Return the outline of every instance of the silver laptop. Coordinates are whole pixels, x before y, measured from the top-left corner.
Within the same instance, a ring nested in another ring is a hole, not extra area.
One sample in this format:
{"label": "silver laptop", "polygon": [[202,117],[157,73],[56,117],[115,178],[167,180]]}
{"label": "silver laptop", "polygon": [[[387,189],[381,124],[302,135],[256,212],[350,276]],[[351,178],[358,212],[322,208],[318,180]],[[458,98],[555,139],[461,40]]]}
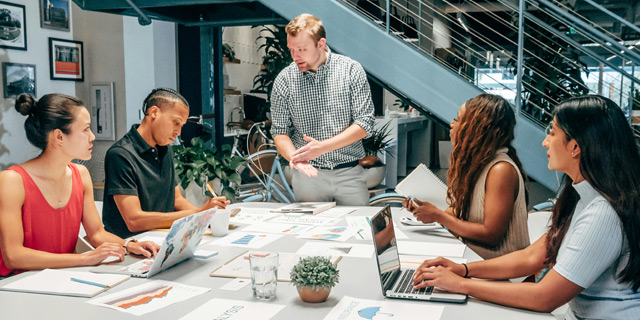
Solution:
{"label": "silver laptop", "polygon": [[416,269],[402,269],[401,267],[390,207],[388,205],[374,215],[371,221],[371,226],[374,245],[383,295],[389,298],[436,301],[441,302],[447,302],[464,303],[467,299],[467,295],[449,293],[432,287],[428,287],[417,290],[413,289],[413,276]]}
{"label": "silver laptop", "polygon": [[90,270],[91,272],[102,273],[107,273],[128,274],[134,277],[148,278],[183,261],[193,257],[197,247],[202,238],[207,227],[213,215],[217,209],[212,208],[174,221],[162,245],[155,258],[150,258],[142,260],[127,266],[115,265],[102,265]]}

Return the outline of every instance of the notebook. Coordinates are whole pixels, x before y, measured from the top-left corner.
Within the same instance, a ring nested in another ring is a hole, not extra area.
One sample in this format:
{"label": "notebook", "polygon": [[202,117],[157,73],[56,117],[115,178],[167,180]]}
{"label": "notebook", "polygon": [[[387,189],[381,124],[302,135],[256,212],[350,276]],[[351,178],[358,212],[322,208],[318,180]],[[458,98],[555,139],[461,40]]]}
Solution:
{"label": "notebook", "polygon": [[396,192],[406,197],[411,197],[421,201],[427,201],[433,204],[440,209],[443,210],[449,207],[446,200],[447,198],[447,186],[429,169],[424,164],[420,164],[405,178],[395,188]]}
{"label": "notebook", "polygon": [[377,261],[382,292],[385,297],[391,298],[417,300],[463,303],[467,301],[467,295],[457,294],[445,292],[441,290],[434,290],[434,287],[428,287],[417,290],[413,290],[413,276],[416,269],[401,269],[397,243],[395,236],[390,206],[388,205],[373,216],[371,220],[372,237]]}
{"label": "notebook", "polygon": [[300,203],[295,203],[284,206],[272,211],[272,212],[289,213],[311,213],[314,215],[327,210],[336,206],[336,202],[298,202]]}
{"label": "notebook", "polygon": [[88,272],[46,269],[36,273],[12,282],[0,288],[0,290],[22,292],[83,297],[92,297],[100,293],[129,279],[129,275],[97,274]]}
{"label": "notebook", "polygon": [[183,261],[193,257],[198,245],[202,238],[214,213],[216,212],[217,208],[212,208],[174,221],[155,258],[148,258],[127,266],[113,265],[102,265],[90,271],[100,273],[107,273],[128,274],[134,277],[148,278]]}

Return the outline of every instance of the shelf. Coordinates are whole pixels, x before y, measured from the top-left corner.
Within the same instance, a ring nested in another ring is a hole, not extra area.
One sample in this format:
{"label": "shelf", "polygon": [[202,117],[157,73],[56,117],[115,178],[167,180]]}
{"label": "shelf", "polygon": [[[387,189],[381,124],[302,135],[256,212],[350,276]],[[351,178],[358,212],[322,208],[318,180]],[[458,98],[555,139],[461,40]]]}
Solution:
{"label": "shelf", "polygon": [[228,64],[240,64],[241,62],[242,61],[238,59],[234,59],[233,61],[228,60],[230,59],[226,57],[223,57],[223,63]]}
{"label": "shelf", "polygon": [[242,94],[240,90],[228,89],[224,89],[223,92],[223,94],[228,95],[240,95]]}

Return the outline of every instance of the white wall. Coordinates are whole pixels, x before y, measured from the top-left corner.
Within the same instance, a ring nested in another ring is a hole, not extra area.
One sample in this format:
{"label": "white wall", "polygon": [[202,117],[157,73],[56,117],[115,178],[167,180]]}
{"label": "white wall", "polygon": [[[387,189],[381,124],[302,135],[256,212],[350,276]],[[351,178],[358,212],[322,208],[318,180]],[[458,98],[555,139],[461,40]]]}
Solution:
{"label": "white wall", "polygon": [[[20,4],[25,5],[27,33],[27,51],[0,48],[0,62],[7,62],[31,64],[36,65],[36,92],[37,98],[45,94],[53,92],[75,95],[75,84],[71,81],[50,80],[49,71],[48,37],[71,39],[74,29],[71,25],[71,32],[67,32],[40,28],[39,1],[23,1],[11,1]],[[12,165],[21,163],[38,155],[40,150],[30,145],[26,137],[23,125],[26,118],[18,113],[14,108],[15,98],[4,99],[4,94],[0,85],[0,97],[3,101],[0,105],[0,171]],[[74,18],[72,13],[71,18]]]}
{"label": "white wall", "polygon": [[[114,83],[114,116],[126,112],[125,95],[124,58],[123,40],[122,36],[123,32],[122,16],[81,10],[74,2],[73,7],[74,18],[72,22],[74,26],[74,39],[84,42],[85,66],[85,81],[75,83],[76,95],[88,105],[91,103],[91,83]],[[95,183],[104,181],[103,159],[106,152],[113,142],[108,140],[95,140],[92,161],[86,164]],[[126,131],[126,125],[123,120],[115,117],[114,122],[116,137],[122,136]]]}
{"label": "white wall", "polygon": [[[115,119],[116,139],[121,138],[129,129],[132,124],[141,122],[138,113],[147,94],[155,87],[177,88],[176,48],[176,35],[174,23],[155,21],[149,26],[140,26],[136,18],[81,10],[72,0],[70,32],[45,29],[40,27],[39,5],[37,1],[17,1],[26,6],[27,44],[27,51],[0,49],[0,62],[28,63],[36,65],[36,88],[37,98],[47,93],[61,93],[77,96],[88,103],[91,83],[113,82],[115,95]],[[38,155],[40,151],[28,143],[23,127],[25,118],[14,110],[14,99],[3,99],[0,105],[0,170],[25,161]],[[84,41],[84,57],[85,81],[81,82],[54,80],[50,80],[49,71],[48,37]],[[95,141],[94,158],[101,158],[114,141]],[[91,172],[94,179],[101,176],[102,172]],[[0,85],[0,98],[2,89]]]}
{"label": "white wall", "polygon": [[177,88],[176,45],[176,39],[175,24],[161,21],[154,20],[151,25],[145,26],[139,25],[137,17],[124,16],[123,20],[124,46],[124,59],[126,90],[126,115],[115,115],[119,117],[124,116],[127,130],[135,123],[140,123],[143,117],[141,110],[143,101],[152,89],[159,87]]}
{"label": "white wall", "polygon": [[228,63],[223,65],[223,71],[225,75],[229,75],[229,86],[246,93],[253,89],[253,78],[259,73],[262,62],[262,58],[264,54],[264,50],[258,51],[260,43],[256,44],[255,41],[259,34],[260,28],[252,28],[248,26],[240,27],[227,27],[223,29],[223,43],[228,43],[234,50],[236,59],[240,60],[241,64],[232,64]]}

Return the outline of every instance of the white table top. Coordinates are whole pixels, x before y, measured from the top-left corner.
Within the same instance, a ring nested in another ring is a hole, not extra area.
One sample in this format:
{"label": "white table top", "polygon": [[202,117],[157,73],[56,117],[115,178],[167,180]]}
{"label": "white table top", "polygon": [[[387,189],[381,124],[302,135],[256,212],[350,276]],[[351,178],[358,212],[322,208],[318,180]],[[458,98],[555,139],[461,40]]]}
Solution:
{"label": "white table top", "polygon": [[[176,319],[185,315],[213,298],[254,301],[250,284],[238,291],[226,291],[217,289],[232,280],[228,278],[210,277],[209,273],[232,258],[242,253],[246,249],[235,247],[217,247],[219,255],[206,259],[191,259],[156,275],[150,279],[174,281],[189,285],[212,288],[209,292],[139,317],[86,303],[88,298],[70,297],[0,291],[0,319],[6,319]],[[284,309],[275,316],[276,319],[323,319],[340,300],[345,295],[363,299],[384,300],[380,286],[375,259],[372,255],[371,259],[345,257],[339,262],[340,282],[333,289],[328,300],[318,304],[309,304],[301,301],[294,286],[284,282],[278,283],[277,296],[271,303],[287,305]],[[441,319],[465,319],[472,315],[473,320],[490,319],[555,319],[551,314],[532,312],[497,305],[470,298],[466,304],[456,304],[402,300],[395,300],[403,303],[426,304],[434,303],[445,307]],[[410,240],[449,243],[460,243],[451,236],[439,236],[418,227],[410,227],[397,225],[409,236]],[[287,235],[260,249],[267,251],[294,252],[308,240]],[[134,278],[97,296],[102,296],[142,284],[150,280]],[[349,215],[361,215],[372,216],[380,208],[362,207]],[[480,259],[474,252],[467,248],[464,257],[472,262]],[[0,281],[1,286],[26,275],[22,274]],[[408,212],[394,209],[393,214],[396,221]],[[356,240],[352,238],[349,242],[367,244],[372,240]],[[148,235],[163,235],[158,232],[149,232]],[[128,257],[125,263],[136,258]],[[347,224],[344,219],[339,224]],[[90,268],[77,268],[84,271]]]}

